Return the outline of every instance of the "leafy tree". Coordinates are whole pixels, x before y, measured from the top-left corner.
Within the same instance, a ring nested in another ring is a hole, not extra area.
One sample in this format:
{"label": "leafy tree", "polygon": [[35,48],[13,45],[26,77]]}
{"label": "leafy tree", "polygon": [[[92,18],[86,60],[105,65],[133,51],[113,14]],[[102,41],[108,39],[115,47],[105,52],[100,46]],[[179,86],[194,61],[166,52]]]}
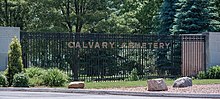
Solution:
{"label": "leafy tree", "polygon": [[104,19],[99,22],[98,23],[95,28],[94,30],[95,32],[104,33],[114,33],[118,34],[127,33],[134,33],[137,29],[136,27],[138,23],[138,21],[135,17],[135,16],[136,15],[131,12],[127,12],[122,15],[117,15],[116,13],[112,13],[108,19]]}
{"label": "leafy tree", "polygon": [[139,31],[138,32],[142,34],[156,34],[156,32],[157,32],[159,28],[159,23],[160,25],[158,17],[159,13],[159,10],[163,0],[145,0],[145,1],[142,6],[138,11],[136,15],[137,20],[139,21],[138,28]]}
{"label": "leafy tree", "polygon": [[28,15],[29,10],[28,7],[27,2],[24,0],[0,0],[0,14],[1,12],[0,19],[0,25],[3,26],[9,26],[20,27],[22,31],[25,28],[27,24],[24,23],[27,23],[29,18]]}
{"label": "leafy tree", "polygon": [[[68,30],[68,32],[73,32],[71,31],[75,30],[75,32],[79,33],[86,30],[83,30],[87,25],[92,26],[98,22],[96,21],[98,21],[104,18],[108,13],[106,7],[106,0],[64,0],[66,1],[58,0],[51,0],[53,1],[48,0],[47,3],[50,8],[60,15],[61,19],[62,22],[58,24],[61,24],[67,28]],[[50,6],[51,5],[53,6]]]}
{"label": "leafy tree", "polygon": [[[27,24],[27,28],[24,29],[24,31],[33,32],[68,32],[68,29],[64,26],[62,24],[62,18],[59,11],[56,11],[55,8],[59,8],[49,2],[49,0],[27,0],[28,7],[29,11],[28,16],[30,18],[28,22],[25,24]],[[58,3],[59,5],[59,2]]]}
{"label": "leafy tree", "polygon": [[139,22],[138,21],[136,18],[136,14],[139,9],[142,5],[141,1],[139,0],[124,0],[122,1],[114,0],[108,3],[108,8],[111,13],[110,15],[98,22],[98,23],[95,27],[95,32],[114,33],[120,34],[125,33],[137,33],[137,26]]}
{"label": "leafy tree", "polygon": [[12,42],[11,42],[9,51],[8,56],[9,57],[8,60],[8,66],[6,75],[9,83],[9,87],[10,86],[12,85],[13,77],[15,74],[22,72],[23,68],[22,59],[22,55],[21,46],[17,38],[15,36],[12,40]]}

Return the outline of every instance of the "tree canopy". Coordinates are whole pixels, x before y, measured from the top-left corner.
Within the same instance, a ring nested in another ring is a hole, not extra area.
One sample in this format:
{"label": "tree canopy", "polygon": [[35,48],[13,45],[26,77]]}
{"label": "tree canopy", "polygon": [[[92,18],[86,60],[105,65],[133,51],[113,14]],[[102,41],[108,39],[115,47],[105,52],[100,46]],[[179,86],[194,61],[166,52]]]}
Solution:
{"label": "tree canopy", "polygon": [[[20,27],[22,31],[47,32],[83,32],[110,33],[126,33],[153,34],[171,34],[171,29],[173,34],[177,31],[183,31],[182,26],[177,25],[183,23],[185,24],[186,28],[190,28],[183,33],[193,33],[207,31],[219,31],[219,20],[220,4],[219,0],[0,0],[0,26],[13,26]],[[200,31],[191,31],[193,27]],[[208,24],[209,25],[207,30],[206,28]]]}
{"label": "tree canopy", "polygon": [[212,1],[211,3],[209,0],[179,0],[177,4],[175,5],[179,6],[179,9],[175,9],[177,10],[176,17],[174,20],[174,24],[172,30],[173,34],[194,34],[211,31],[218,31],[219,24],[220,24],[217,18],[218,14],[215,14],[218,12],[214,12],[214,6],[211,6]]}

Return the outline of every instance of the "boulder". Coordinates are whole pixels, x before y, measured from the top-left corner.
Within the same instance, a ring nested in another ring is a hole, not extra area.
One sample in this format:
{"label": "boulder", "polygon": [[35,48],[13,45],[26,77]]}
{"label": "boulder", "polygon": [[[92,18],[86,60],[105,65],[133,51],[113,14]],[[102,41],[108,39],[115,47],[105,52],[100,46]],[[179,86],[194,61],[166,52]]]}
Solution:
{"label": "boulder", "polygon": [[185,87],[192,86],[192,79],[188,77],[180,77],[182,78],[178,78],[178,79],[174,81],[173,87]]}
{"label": "boulder", "polygon": [[84,82],[72,82],[68,85],[68,88],[83,89],[85,85]]}
{"label": "boulder", "polygon": [[164,80],[165,79],[152,79],[150,80],[147,81],[148,86],[147,84],[148,88],[148,91],[167,91],[168,89],[168,88]]}

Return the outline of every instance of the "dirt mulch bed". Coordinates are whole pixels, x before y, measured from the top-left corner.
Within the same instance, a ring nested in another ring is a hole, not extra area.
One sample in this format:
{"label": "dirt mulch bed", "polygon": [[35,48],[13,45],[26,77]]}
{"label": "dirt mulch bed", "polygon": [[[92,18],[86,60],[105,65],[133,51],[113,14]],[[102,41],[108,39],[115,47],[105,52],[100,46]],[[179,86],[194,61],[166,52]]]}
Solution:
{"label": "dirt mulch bed", "polygon": [[[193,85],[192,87],[178,88],[173,88],[172,86],[168,86],[168,91],[162,91],[165,92],[180,93],[186,93],[190,94],[189,93],[193,94],[197,93],[204,94],[220,94],[220,84],[213,84],[211,85]],[[131,88],[108,88],[103,90],[119,91],[123,91],[136,92],[151,92],[146,90],[148,89],[145,87],[135,87]],[[154,90],[153,92],[155,92]]]}

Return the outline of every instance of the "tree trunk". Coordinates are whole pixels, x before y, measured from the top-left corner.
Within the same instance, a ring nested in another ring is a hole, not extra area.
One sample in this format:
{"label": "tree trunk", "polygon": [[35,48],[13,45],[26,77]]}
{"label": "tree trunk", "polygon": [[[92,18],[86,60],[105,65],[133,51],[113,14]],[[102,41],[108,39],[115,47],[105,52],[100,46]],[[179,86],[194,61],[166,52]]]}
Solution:
{"label": "tree trunk", "polygon": [[67,7],[66,8],[67,12],[67,16],[66,21],[68,26],[68,30],[71,34],[72,30],[72,25],[70,19],[70,1],[68,0],[67,3]]}
{"label": "tree trunk", "polygon": [[6,19],[5,23],[6,21],[5,25],[8,26],[9,21],[8,14],[8,2],[9,1],[5,0],[5,21]]}

